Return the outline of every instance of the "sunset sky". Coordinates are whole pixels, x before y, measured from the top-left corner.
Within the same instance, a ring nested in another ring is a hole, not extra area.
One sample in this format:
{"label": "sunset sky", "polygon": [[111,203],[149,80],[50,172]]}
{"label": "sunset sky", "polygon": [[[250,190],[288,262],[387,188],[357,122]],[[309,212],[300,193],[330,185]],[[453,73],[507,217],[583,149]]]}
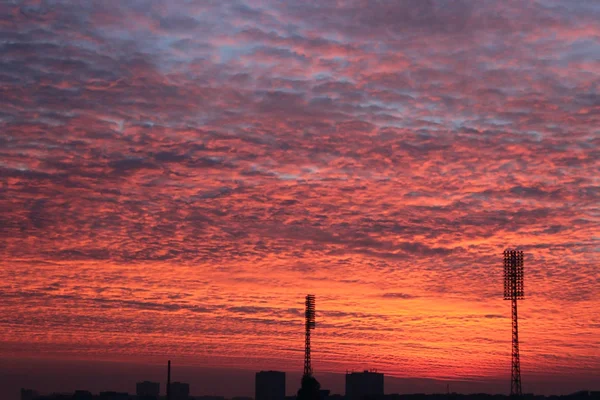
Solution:
{"label": "sunset sky", "polygon": [[[501,381],[500,392],[510,390],[510,304],[502,299],[502,250],[511,247],[525,251],[525,295],[519,309],[523,391],[541,393],[600,388],[600,272],[600,2],[591,0],[220,1],[109,1],[2,1],[0,9],[0,364],[18,359],[41,367],[29,372],[42,378],[53,363],[83,362],[93,371],[95,365],[162,365],[168,357],[184,367],[213,367],[223,372],[274,369],[301,373],[303,362],[303,301],[306,293],[316,294],[317,324],[312,340],[315,375],[373,368],[400,379],[424,378],[478,383]],[[193,395],[206,391],[192,382]],[[291,380],[287,391],[295,392],[298,382]]]}

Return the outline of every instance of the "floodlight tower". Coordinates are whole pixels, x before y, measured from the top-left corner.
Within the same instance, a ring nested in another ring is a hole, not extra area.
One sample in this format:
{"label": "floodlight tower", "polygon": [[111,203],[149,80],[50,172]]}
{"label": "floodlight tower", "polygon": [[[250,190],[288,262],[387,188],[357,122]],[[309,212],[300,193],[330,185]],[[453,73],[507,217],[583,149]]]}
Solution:
{"label": "floodlight tower", "polygon": [[510,393],[512,397],[518,397],[522,395],[520,367],[519,345],[518,334],[518,323],[517,304],[519,299],[524,299],[524,286],[523,282],[524,270],[523,251],[511,250],[504,250],[504,300],[511,300],[512,320],[512,355],[511,362],[512,366],[511,371],[511,389]]}
{"label": "floodlight tower", "polygon": [[312,376],[313,370],[312,371],[311,359],[310,336],[310,331],[315,328],[315,296],[310,294],[306,296],[305,303],[305,348],[304,371],[304,376]]}

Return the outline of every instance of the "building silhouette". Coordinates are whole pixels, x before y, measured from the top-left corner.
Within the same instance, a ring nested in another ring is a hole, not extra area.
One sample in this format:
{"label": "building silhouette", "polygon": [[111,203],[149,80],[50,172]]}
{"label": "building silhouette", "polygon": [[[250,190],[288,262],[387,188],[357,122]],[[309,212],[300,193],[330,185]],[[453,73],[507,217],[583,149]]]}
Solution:
{"label": "building silhouette", "polygon": [[347,400],[354,400],[377,399],[382,398],[384,394],[384,374],[366,370],[362,372],[355,372],[347,373],[345,379],[345,391],[346,389],[345,398]]}
{"label": "building silhouette", "polygon": [[[128,393],[123,392],[107,391],[103,391],[105,392],[100,392],[98,398],[101,400],[129,400],[133,397],[128,394]],[[138,397],[138,399],[142,399],[142,398],[146,399],[143,397]]]}
{"label": "building silhouette", "polygon": [[170,400],[188,400],[190,397],[190,386],[188,383],[176,382],[171,382],[170,385]]}
{"label": "building silhouette", "polygon": [[286,376],[285,372],[273,371],[261,371],[256,373],[255,378],[255,400],[284,400],[286,391]]}
{"label": "building silhouette", "polygon": [[223,396],[209,395],[205,395],[201,396],[196,396],[195,395],[194,400],[225,400],[227,399]]}
{"label": "building silhouette", "polygon": [[92,400],[93,398],[93,396],[91,392],[86,390],[76,390],[74,394],[73,395],[73,400]]}
{"label": "building silhouette", "polygon": [[37,391],[29,389],[21,388],[21,400],[33,400],[39,397],[39,393]]}
{"label": "building silhouette", "polygon": [[136,393],[139,398],[144,400],[157,399],[160,393],[160,383],[156,382],[145,381],[143,382],[138,382],[136,385]]}

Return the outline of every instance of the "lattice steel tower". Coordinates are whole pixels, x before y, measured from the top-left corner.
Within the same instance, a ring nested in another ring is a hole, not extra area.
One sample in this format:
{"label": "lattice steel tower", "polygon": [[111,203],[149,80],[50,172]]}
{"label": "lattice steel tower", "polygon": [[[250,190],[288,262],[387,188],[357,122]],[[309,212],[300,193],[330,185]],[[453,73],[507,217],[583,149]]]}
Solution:
{"label": "lattice steel tower", "polygon": [[304,371],[304,376],[312,376],[313,370],[312,371],[311,358],[310,335],[310,331],[315,328],[315,296],[310,294],[306,296],[305,303],[305,348]]}
{"label": "lattice steel tower", "polygon": [[517,397],[522,395],[520,367],[519,345],[518,334],[518,319],[517,306],[518,300],[524,299],[524,286],[523,281],[524,269],[523,252],[514,250],[504,250],[504,300],[511,300],[512,320],[512,331],[511,384],[511,389],[510,393],[512,397]]}

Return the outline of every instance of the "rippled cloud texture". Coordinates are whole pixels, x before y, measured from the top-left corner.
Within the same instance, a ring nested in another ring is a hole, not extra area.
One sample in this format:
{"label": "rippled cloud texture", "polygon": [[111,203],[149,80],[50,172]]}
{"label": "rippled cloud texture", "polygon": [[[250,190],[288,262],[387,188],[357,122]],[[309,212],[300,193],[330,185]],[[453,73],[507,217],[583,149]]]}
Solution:
{"label": "rippled cloud texture", "polygon": [[517,246],[526,252],[526,298],[520,309],[524,389],[532,376],[597,376],[600,372],[599,263],[600,243],[600,3],[593,1],[356,1],[159,1],[3,2],[0,6],[0,316],[0,351],[5,356],[118,360],[162,360],[166,354],[189,363],[240,368],[302,370],[302,303],[305,293],[316,293],[318,314],[314,342],[315,371],[332,371],[368,367],[401,377],[484,379],[510,375],[510,305],[502,300],[502,249]]}

